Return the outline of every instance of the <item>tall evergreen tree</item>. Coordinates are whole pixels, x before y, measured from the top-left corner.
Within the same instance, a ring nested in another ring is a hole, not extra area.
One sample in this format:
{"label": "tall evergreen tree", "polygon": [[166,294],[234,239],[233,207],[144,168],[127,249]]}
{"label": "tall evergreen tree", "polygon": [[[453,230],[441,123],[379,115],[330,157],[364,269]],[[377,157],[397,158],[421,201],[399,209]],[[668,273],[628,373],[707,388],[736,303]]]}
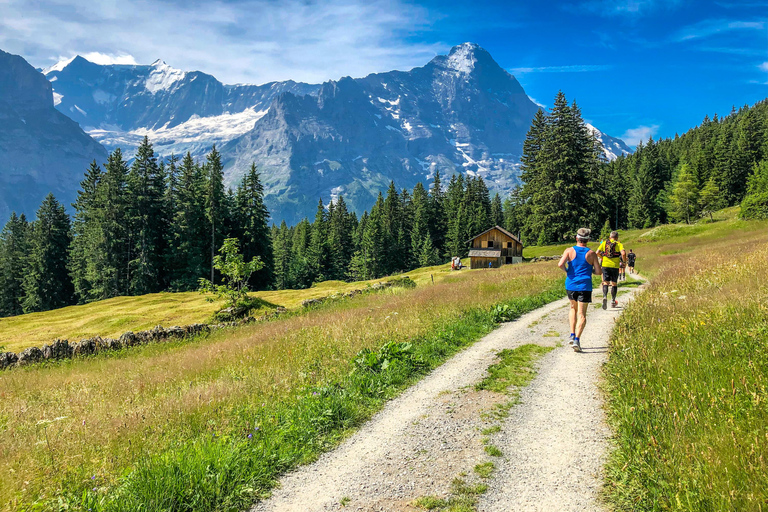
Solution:
{"label": "tall evergreen tree", "polygon": [[259,257],[264,266],[251,277],[251,287],[257,290],[266,289],[273,284],[273,267],[274,267],[271,236],[268,225],[269,213],[263,201],[264,190],[256,167],[253,163],[244,177],[242,183],[238,189],[236,199],[236,206],[238,221],[242,231],[239,235],[243,254],[246,261],[250,261],[255,257]]}
{"label": "tall evergreen tree", "polygon": [[490,224],[494,226],[504,226],[504,219],[502,202],[499,194],[497,192],[493,198],[491,202],[491,207]]}
{"label": "tall evergreen tree", "polygon": [[170,275],[170,289],[183,291],[197,288],[199,278],[204,277],[206,273],[207,240],[209,236],[205,207],[205,179],[202,169],[195,163],[189,151],[184,157],[179,168],[177,196],[170,237],[170,261],[168,271]]}
{"label": "tall evergreen tree", "polygon": [[92,296],[93,283],[92,282],[92,263],[100,257],[95,252],[104,249],[101,243],[101,227],[99,222],[102,206],[99,201],[98,188],[103,175],[101,168],[94,160],[90,165],[81,184],[76,201],[72,205],[75,211],[75,215],[72,225],[72,242],[70,247],[69,268],[75,295],[80,303],[88,302]]}
{"label": "tall evergreen tree", "polygon": [[226,217],[226,201],[223,180],[223,167],[220,154],[214,144],[211,151],[207,156],[204,169],[205,183],[205,213],[207,222],[208,238],[208,251],[210,268],[211,282],[215,282],[214,256],[223,240],[223,227]]}
{"label": "tall evergreen tree", "polygon": [[23,284],[28,263],[29,249],[29,227],[24,214],[18,217],[14,211],[0,234],[0,317],[19,315],[23,313],[22,303],[24,298]]}
{"label": "tall evergreen tree", "polygon": [[45,199],[37,212],[37,220],[33,223],[29,242],[29,262],[23,284],[24,294],[22,305],[24,313],[52,310],[73,303],[74,291],[68,269],[68,252],[70,245],[70,220],[63,207],[50,193]]}
{"label": "tall evergreen tree", "polygon": [[308,261],[313,282],[325,280],[325,276],[328,268],[328,256],[329,252],[328,243],[328,222],[326,210],[320,198],[312,227],[311,240],[308,255]]}
{"label": "tall evergreen tree", "polygon": [[128,286],[132,295],[140,295],[159,291],[165,245],[165,230],[167,223],[165,216],[165,177],[158,164],[152,145],[146,136],[138,148],[136,156],[128,175],[126,191],[128,206],[128,228],[131,234],[132,249],[129,264],[130,272]]}

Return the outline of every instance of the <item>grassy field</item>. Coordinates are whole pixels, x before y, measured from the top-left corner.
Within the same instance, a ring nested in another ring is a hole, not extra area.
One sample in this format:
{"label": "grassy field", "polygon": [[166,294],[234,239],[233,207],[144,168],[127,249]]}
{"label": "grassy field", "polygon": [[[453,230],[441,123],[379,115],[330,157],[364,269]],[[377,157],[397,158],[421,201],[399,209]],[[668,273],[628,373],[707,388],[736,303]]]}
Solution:
{"label": "grassy field", "polygon": [[[196,292],[179,293],[159,293],[133,297],[118,297],[84,305],[72,306],[51,311],[35,313],[0,319],[0,348],[10,351],[19,352],[25,348],[47,344],[57,338],[68,339],[73,341],[98,335],[104,337],[117,337],[127,331],[149,330],[159,324],[165,327],[207,322],[213,313],[221,307],[221,303],[209,303],[204,296]],[[276,306],[282,306],[290,309],[300,307],[302,301],[363,288],[380,280],[350,283],[339,281],[326,281],[306,290],[286,290],[261,292],[252,294]],[[419,284],[431,283],[433,277],[436,283],[452,277],[449,264],[423,268],[405,274]]]}
{"label": "grassy field", "polygon": [[[0,507],[5,510],[46,510],[52,508],[79,510],[240,510],[271,487],[276,476],[330,448],[406,385],[494,327],[493,305],[508,304],[514,316],[562,296],[562,274],[552,262],[456,273],[443,266],[408,273],[419,285],[414,290],[392,289],[340,301],[299,315],[220,332],[208,337],[144,346],[76,361],[71,360],[0,373]],[[638,254],[638,269],[654,281],[620,319],[606,374],[610,421],[616,433],[616,448],[608,465],[608,499],[616,510],[766,510],[768,421],[765,396],[768,379],[768,283],[765,276],[767,223],[737,221],[734,209],[719,213],[716,222],[622,232],[622,240]],[[215,308],[197,294],[161,294],[136,298],[126,298],[0,321],[0,331],[9,342],[58,319],[57,334],[35,331],[41,344],[59,336],[77,338],[76,333],[108,335],[167,323],[156,318],[167,314],[169,325],[205,320]],[[309,290],[258,294],[273,304],[296,308],[302,300],[365,286],[331,281]],[[526,249],[526,256],[559,254],[565,246]],[[124,315],[135,315],[111,332],[103,329]]]}
{"label": "grassy field", "polygon": [[728,210],[713,224],[657,228],[646,235],[638,261],[642,270],[653,277],[651,287],[637,298],[619,319],[614,334],[611,355],[605,371],[609,419],[615,433],[615,447],[608,465],[607,499],[616,511],[768,511],[768,301],[768,236],[768,223],[736,221]]}
{"label": "grassy field", "polygon": [[224,331],[199,339],[144,346],[81,360],[17,369],[0,374],[0,505],[7,510],[42,510],[59,506],[77,510],[240,510],[271,487],[277,475],[296,465],[313,459],[370,416],[388,398],[459,349],[495,327],[492,305],[508,304],[513,317],[562,296],[562,273],[552,264],[509,266],[498,270],[455,273],[416,287],[410,290],[400,288],[340,301],[299,315]]}

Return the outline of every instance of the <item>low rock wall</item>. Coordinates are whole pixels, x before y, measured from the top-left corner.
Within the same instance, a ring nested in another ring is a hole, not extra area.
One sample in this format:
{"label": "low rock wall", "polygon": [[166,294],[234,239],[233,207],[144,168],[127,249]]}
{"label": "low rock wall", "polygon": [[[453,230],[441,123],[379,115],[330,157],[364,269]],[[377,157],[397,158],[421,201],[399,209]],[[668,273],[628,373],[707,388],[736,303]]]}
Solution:
{"label": "low rock wall", "polygon": [[[103,338],[99,336],[88,338],[75,342],[71,342],[65,339],[56,339],[51,344],[40,347],[30,347],[17,354],[13,352],[0,352],[0,370],[33,364],[48,360],[58,360],[86,356],[108,351],[113,351],[151,343],[157,343],[173,339],[181,339],[195,336],[215,330],[247,324],[257,321],[252,316],[239,321],[216,324],[195,324],[165,328],[159,325],[150,330],[135,332],[130,331],[123,334],[118,338]],[[259,319],[264,320],[273,318],[288,311],[284,308],[280,307]]]}

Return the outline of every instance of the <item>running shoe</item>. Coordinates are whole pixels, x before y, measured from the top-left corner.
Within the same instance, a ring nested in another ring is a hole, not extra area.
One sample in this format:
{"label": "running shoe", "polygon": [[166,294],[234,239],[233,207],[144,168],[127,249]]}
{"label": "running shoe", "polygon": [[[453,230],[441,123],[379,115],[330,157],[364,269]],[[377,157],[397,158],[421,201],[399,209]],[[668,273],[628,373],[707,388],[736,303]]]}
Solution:
{"label": "running shoe", "polygon": [[580,347],[580,343],[578,340],[574,340],[573,343],[572,347],[574,351],[575,352],[579,353],[582,352],[581,345]]}
{"label": "running shoe", "polygon": [[602,301],[602,309],[605,310],[607,309],[607,297],[604,297]]}
{"label": "running shoe", "polygon": [[611,306],[613,308],[619,307],[618,306],[618,302],[616,301],[612,301]]}

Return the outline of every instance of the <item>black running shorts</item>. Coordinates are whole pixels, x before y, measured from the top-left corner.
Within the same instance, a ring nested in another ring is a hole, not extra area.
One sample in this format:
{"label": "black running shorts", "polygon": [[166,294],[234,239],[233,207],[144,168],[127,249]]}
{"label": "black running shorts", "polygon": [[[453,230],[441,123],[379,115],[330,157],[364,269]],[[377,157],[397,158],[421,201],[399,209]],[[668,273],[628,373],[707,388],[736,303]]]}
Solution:
{"label": "black running shorts", "polygon": [[568,299],[573,301],[587,303],[591,303],[592,291],[576,291],[566,290],[567,292]]}
{"label": "black running shorts", "polygon": [[619,274],[619,268],[602,267],[603,271],[603,282],[617,282]]}

